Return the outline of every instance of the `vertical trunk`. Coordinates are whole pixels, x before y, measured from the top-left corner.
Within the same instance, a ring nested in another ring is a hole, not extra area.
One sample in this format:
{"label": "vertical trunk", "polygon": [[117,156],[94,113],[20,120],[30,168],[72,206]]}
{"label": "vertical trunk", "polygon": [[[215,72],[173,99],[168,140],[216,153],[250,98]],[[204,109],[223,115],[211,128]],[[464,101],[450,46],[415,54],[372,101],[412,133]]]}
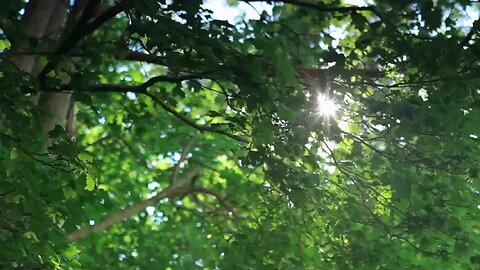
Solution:
{"label": "vertical trunk", "polygon": [[[26,33],[27,36],[39,39],[45,38],[53,40],[59,36],[67,14],[68,1],[64,0],[30,0],[27,6],[23,20]],[[70,105],[70,94],[43,92],[32,98],[33,103],[37,103],[47,114],[47,118],[43,121],[42,126],[43,131],[47,132],[53,129],[57,125],[64,125],[67,118],[68,109]],[[18,67],[33,76],[37,76],[43,67],[43,64],[38,61],[34,55],[22,55],[15,60]],[[52,46],[40,44],[42,50],[52,50]],[[20,45],[21,47],[17,50],[30,50],[29,46]]]}
{"label": "vertical trunk", "polygon": [[66,93],[55,93],[43,92],[40,96],[38,103],[40,107],[44,109],[48,113],[47,118],[43,121],[42,126],[43,131],[46,133],[54,129],[55,126],[58,125],[64,126],[67,120],[67,116],[71,101],[71,95]]}
{"label": "vertical trunk", "polygon": [[[33,37],[39,39],[43,37],[48,26],[51,17],[54,11],[56,4],[60,0],[31,0],[28,4],[23,17],[24,29],[28,37]],[[28,73],[31,73],[36,61],[36,57],[32,55],[23,55],[16,58],[15,62],[18,67]],[[16,49],[20,51],[27,49],[25,44],[20,44],[21,48]]]}
{"label": "vertical trunk", "polygon": [[[48,39],[53,40],[58,37],[61,31],[65,18],[67,14],[67,10],[66,3],[62,0],[56,0],[53,6],[52,13],[48,20],[48,23],[44,31],[42,38],[47,39],[47,44],[41,44],[41,51],[53,51],[54,49]],[[39,61],[36,61],[31,74],[36,77],[45,65]],[[35,2],[39,0],[37,0],[31,0]]]}
{"label": "vertical trunk", "polygon": [[[42,124],[43,131],[48,132],[58,125],[64,126],[67,118],[68,109],[69,109],[71,101],[70,102],[71,95],[63,93],[44,92],[41,93],[38,101],[38,105],[47,112],[47,117]],[[52,39],[59,36],[66,17],[67,11],[66,3],[60,0],[57,0],[57,2],[52,15],[50,18],[48,26],[45,32],[45,37]],[[43,67],[42,63],[37,62],[34,71],[34,76],[38,75]]]}

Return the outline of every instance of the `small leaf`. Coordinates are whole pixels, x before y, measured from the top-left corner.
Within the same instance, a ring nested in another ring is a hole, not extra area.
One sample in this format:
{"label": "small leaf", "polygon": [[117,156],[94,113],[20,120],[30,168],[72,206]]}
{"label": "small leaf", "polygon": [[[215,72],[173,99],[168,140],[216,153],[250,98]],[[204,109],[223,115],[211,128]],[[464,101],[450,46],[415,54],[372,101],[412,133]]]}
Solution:
{"label": "small leaf", "polygon": [[278,107],[278,115],[282,118],[289,121],[295,120],[296,116],[296,115],[295,111],[292,110],[286,106],[282,104]]}
{"label": "small leaf", "polygon": [[140,71],[136,70],[131,70],[130,69],[129,74],[134,82],[138,82],[142,81],[144,76],[143,75]]}
{"label": "small leaf", "polygon": [[274,140],[274,125],[268,120],[264,120],[259,123],[259,124],[255,126],[254,133],[255,139],[258,143],[262,144],[263,143],[268,143]]}
{"label": "small leaf", "polygon": [[0,40],[0,52],[6,50],[4,49],[9,49],[11,47],[11,43],[7,40]]}
{"label": "small leaf", "polygon": [[38,243],[39,242],[40,242],[38,238],[35,233],[31,231],[28,231],[23,234],[27,239],[33,240],[33,241]]}
{"label": "small leaf", "polygon": [[92,176],[88,175],[87,174],[86,181],[86,185],[85,189],[89,191],[93,191],[93,190],[95,187],[95,181]]}
{"label": "small leaf", "polygon": [[224,116],[216,111],[214,111],[210,110],[207,115],[211,117],[221,117]]}
{"label": "small leaf", "polygon": [[71,245],[71,246],[67,248],[64,252],[64,254],[67,258],[71,259],[75,258],[76,255],[80,253],[80,251],[75,245]]}

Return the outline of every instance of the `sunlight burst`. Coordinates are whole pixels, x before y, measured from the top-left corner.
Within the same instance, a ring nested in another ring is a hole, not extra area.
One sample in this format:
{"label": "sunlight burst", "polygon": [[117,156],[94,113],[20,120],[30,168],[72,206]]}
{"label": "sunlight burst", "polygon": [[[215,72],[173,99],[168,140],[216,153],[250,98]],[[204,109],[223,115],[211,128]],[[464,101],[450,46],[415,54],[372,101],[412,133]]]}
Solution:
{"label": "sunlight burst", "polygon": [[317,105],[317,109],[319,114],[325,116],[330,116],[334,115],[337,110],[339,106],[331,99],[327,96],[323,94],[320,94],[317,99],[318,103]]}

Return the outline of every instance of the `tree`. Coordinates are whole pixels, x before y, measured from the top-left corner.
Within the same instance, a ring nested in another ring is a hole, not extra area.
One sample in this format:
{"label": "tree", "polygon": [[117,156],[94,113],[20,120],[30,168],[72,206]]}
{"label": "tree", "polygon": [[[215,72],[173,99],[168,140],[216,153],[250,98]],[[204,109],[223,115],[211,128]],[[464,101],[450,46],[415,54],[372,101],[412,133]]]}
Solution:
{"label": "tree", "polygon": [[262,12],[257,20],[244,20],[235,25],[215,19],[200,1],[59,0],[15,0],[3,2],[0,11],[0,89],[0,205],[3,217],[0,221],[1,269],[449,269],[477,269],[479,264],[479,151],[479,26],[478,17],[479,3],[474,1],[430,0],[407,1],[381,0],[351,6],[340,1],[270,0],[272,13]]}

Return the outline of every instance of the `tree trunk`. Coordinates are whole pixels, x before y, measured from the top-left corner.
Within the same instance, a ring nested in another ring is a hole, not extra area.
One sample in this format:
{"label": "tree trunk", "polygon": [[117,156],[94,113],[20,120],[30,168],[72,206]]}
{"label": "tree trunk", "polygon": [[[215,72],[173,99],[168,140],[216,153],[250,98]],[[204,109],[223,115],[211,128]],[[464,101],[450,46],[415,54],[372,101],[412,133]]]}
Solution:
{"label": "tree trunk", "polygon": [[[60,34],[67,14],[68,2],[64,0],[32,0],[28,2],[23,19],[24,26],[27,36],[37,38],[38,40],[45,39],[55,40]],[[31,98],[32,102],[39,105],[40,108],[46,112],[46,117],[42,124],[42,130],[46,133],[53,129],[57,125],[65,125],[70,105],[70,94],[42,92]],[[37,56],[25,54],[18,57],[15,61],[18,67],[32,76],[36,77],[45,65],[37,60]],[[22,51],[27,50],[31,50],[30,46],[23,44],[19,44],[17,50]],[[40,47],[44,50],[53,50],[52,46],[41,42]]]}
{"label": "tree trunk", "polygon": [[[39,39],[43,37],[47,28],[49,24],[50,19],[56,7],[57,2],[61,2],[58,0],[31,0],[28,4],[25,10],[25,13],[23,17],[24,29],[28,37],[33,37]],[[17,66],[24,71],[31,74],[36,61],[36,56],[32,55],[19,55],[15,60]],[[28,50],[30,46],[23,44],[18,44],[19,48],[15,48],[19,51]]]}

